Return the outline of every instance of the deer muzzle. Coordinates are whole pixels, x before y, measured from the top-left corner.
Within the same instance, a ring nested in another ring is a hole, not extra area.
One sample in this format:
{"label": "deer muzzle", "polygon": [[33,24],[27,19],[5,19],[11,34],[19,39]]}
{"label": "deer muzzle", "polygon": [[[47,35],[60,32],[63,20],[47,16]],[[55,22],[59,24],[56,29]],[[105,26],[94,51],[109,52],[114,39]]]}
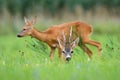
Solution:
{"label": "deer muzzle", "polygon": [[22,36],[18,34],[17,37],[22,37]]}
{"label": "deer muzzle", "polygon": [[66,61],[70,61],[71,60],[71,56],[69,55],[66,56]]}

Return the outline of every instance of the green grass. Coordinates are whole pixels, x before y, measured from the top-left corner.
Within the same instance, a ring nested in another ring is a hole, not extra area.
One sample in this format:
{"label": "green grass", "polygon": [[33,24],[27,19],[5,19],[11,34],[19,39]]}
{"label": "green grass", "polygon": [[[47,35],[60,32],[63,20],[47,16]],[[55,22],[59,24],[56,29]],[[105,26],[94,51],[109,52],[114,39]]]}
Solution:
{"label": "green grass", "polygon": [[38,41],[29,37],[21,38],[21,39],[16,37],[16,35],[14,36],[0,36],[0,80],[119,80],[120,78],[120,45],[119,41],[120,39],[119,35],[105,34],[99,35],[95,35],[95,34],[91,36],[93,39],[101,42],[103,48],[102,57],[100,60],[97,55],[98,52],[96,47],[90,46],[89,47],[94,53],[93,58],[91,61],[87,61],[88,56],[78,47],[75,50],[72,59],[69,63],[67,63],[58,58],[57,49],[56,52],[55,57],[53,61],[50,61],[49,57],[49,53],[50,51],[49,47],[43,44],[43,47],[37,43]]}

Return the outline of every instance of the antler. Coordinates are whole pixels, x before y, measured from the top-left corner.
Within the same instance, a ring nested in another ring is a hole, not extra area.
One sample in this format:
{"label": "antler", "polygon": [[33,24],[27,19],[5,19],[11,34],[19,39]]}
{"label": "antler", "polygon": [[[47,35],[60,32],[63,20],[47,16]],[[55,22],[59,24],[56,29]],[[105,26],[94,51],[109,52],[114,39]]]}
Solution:
{"label": "antler", "polygon": [[62,33],[63,37],[63,41],[60,41],[62,40],[58,37],[57,36],[57,40],[58,42],[60,47],[62,48],[63,44],[65,47],[66,41],[65,33],[63,31]]}
{"label": "antler", "polygon": [[66,39],[64,31],[62,34],[63,35],[64,43],[66,43]]}
{"label": "antler", "polygon": [[70,42],[71,42],[72,36],[72,25],[70,29],[69,41]]}
{"label": "antler", "polygon": [[[71,25],[69,37],[69,42],[67,43],[71,43],[72,35],[72,27]],[[63,38],[63,42],[64,44],[63,45],[67,44],[66,43],[66,36],[63,30],[62,34]],[[61,46],[61,41],[58,37],[57,39],[60,46]]]}

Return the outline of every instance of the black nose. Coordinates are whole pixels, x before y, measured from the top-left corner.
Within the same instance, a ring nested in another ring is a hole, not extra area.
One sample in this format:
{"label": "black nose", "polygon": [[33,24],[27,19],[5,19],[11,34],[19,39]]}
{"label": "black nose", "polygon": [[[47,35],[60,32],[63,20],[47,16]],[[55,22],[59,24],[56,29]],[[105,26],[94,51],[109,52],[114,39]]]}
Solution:
{"label": "black nose", "polygon": [[17,35],[17,37],[23,37],[21,35]]}
{"label": "black nose", "polygon": [[72,59],[69,57],[67,57],[66,60],[69,61]]}

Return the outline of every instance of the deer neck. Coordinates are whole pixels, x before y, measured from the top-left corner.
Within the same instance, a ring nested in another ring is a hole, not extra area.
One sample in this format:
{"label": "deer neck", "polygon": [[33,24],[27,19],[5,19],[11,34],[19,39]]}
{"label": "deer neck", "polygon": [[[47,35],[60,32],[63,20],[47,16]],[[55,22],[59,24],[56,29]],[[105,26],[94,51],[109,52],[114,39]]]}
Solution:
{"label": "deer neck", "polygon": [[42,41],[46,41],[46,34],[44,32],[38,31],[38,30],[34,28],[32,33],[31,36],[32,37],[36,38],[37,39]]}

